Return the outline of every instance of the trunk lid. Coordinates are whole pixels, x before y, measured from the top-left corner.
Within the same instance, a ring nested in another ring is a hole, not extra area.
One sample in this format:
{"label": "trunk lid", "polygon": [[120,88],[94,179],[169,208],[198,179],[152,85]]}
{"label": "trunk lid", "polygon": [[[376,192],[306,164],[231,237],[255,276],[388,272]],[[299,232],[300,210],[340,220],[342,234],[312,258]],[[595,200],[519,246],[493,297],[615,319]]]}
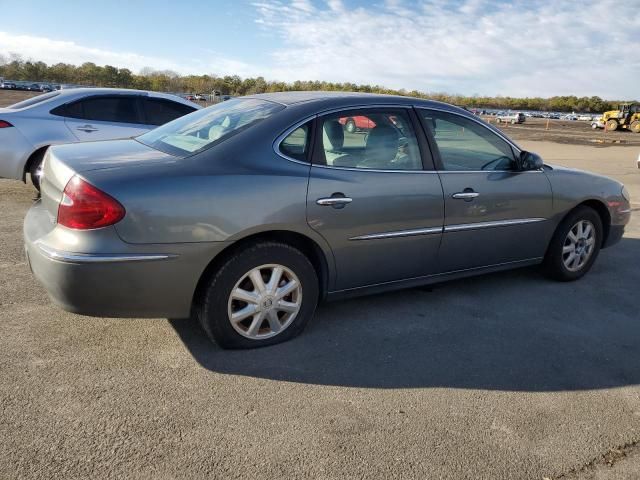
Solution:
{"label": "trunk lid", "polygon": [[49,148],[44,158],[43,174],[41,180],[41,197],[44,206],[53,219],[57,219],[58,206],[61,201],[65,187],[71,178],[78,173],[81,177],[84,172],[117,167],[130,166],[152,162],[163,162],[169,160],[175,160],[175,157],[142,144],[132,139],[124,140],[105,141],[53,146]]}

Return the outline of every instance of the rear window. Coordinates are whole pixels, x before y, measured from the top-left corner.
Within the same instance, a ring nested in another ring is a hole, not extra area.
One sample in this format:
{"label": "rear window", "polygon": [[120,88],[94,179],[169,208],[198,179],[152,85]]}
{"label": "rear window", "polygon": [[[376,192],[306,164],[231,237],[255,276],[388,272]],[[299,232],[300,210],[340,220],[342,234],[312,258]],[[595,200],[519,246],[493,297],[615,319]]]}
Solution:
{"label": "rear window", "polygon": [[6,108],[13,109],[20,109],[36,105],[51,99],[59,95],[60,94],[59,90],[54,92],[50,92],[45,94],[38,95],[32,98],[27,99],[12,105],[11,105]]}
{"label": "rear window", "polygon": [[257,99],[235,99],[206,108],[177,119],[138,137],[137,140],[146,145],[173,155],[184,156],[206,149],[244,130],[269,117],[284,108],[282,105]]}
{"label": "rear window", "polygon": [[143,106],[147,125],[162,125],[189,113],[193,112],[195,108],[184,104],[164,99],[156,98],[143,98]]}

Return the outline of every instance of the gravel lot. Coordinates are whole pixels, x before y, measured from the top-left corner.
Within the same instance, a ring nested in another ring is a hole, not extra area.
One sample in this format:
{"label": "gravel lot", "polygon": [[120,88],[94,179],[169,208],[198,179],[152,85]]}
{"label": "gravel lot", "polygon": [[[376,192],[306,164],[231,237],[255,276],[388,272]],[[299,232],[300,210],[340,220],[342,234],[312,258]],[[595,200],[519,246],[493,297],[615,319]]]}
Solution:
{"label": "gravel lot", "polygon": [[[638,443],[640,439],[640,335],[638,286],[640,282],[640,205],[622,243],[602,253],[592,272],[579,283],[550,283],[533,268],[452,282],[429,289],[416,289],[324,305],[307,331],[291,343],[255,351],[225,352],[208,343],[198,326],[187,320],[98,319],[68,314],[53,306],[31,276],[22,254],[21,221],[34,196],[31,187],[0,179],[0,478],[451,478],[456,479],[639,478]],[[640,199],[640,171],[636,168],[637,148],[614,146],[602,148],[523,141],[524,147],[543,154],[547,161],[604,172],[627,183],[634,199]]]}

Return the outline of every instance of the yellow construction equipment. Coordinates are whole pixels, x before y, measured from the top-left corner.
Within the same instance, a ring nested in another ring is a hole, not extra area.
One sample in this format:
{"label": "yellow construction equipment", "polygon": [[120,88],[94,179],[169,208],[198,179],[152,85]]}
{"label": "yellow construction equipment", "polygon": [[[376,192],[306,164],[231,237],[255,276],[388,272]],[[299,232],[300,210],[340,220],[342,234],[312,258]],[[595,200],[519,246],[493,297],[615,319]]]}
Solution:
{"label": "yellow construction equipment", "polygon": [[601,120],[603,123],[607,131],[614,131],[620,128],[630,130],[635,133],[640,133],[640,104],[629,103],[625,103],[619,105],[617,110],[608,111],[604,113]]}

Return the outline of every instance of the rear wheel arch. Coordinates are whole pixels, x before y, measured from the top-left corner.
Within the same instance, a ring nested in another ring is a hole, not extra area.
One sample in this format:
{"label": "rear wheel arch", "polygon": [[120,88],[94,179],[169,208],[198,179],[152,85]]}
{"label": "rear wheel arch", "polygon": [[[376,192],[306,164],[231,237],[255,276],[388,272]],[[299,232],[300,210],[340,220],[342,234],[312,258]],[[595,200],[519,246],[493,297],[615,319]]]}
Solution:
{"label": "rear wheel arch", "polygon": [[319,300],[324,299],[328,291],[329,279],[329,267],[328,260],[323,250],[316,241],[301,233],[284,230],[274,230],[252,234],[234,242],[213,258],[203,271],[197,283],[192,302],[194,306],[198,301],[212,276],[225,262],[229,258],[239,251],[257,243],[270,242],[282,243],[297,249],[307,257],[317,273],[320,290]]}
{"label": "rear wheel arch", "polygon": [[26,162],[24,168],[22,176],[22,181],[26,183],[26,175],[31,172],[32,167],[33,167],[35,162],[39,161],[43,158],[46,151],[51,145],[46,145],[36,149],[36,150],[31,153]]}

